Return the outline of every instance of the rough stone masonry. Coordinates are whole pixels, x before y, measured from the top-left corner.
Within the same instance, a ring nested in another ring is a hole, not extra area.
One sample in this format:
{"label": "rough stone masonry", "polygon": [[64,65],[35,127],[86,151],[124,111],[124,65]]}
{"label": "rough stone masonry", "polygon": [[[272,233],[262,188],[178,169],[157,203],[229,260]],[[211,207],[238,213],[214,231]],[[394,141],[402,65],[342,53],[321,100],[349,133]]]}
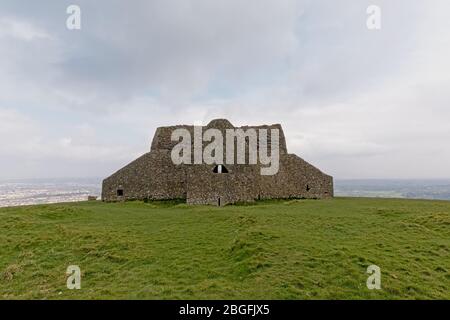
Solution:
{"label": "rough stone masonry", "polygon": [[[151,146],[151,150],[104,180],[102,188],[102,201],[144,200],[160,200],[183,199],[189,204],[201,204],[224,205],[239,202],[250,202],[263,199],[277,199],[301,198],[316,199],[333,197],[333,178],[302,159],[296,155],[288,153],[284,134],[280,124],[273,125],[249,126],[238,127],[244,130],[251,128],[257,129],[279,129],[279,171],[273,175],[260,175],[261,164],[174,164],[171,157],[171,151],[178,142],[171,139],[171,135],[174,130],[182,128],[187,129],[192,135],[195,127],[191,125],[160,127],[156,130]],[[237,129],[227,119],[215,119],[202,129],[212,128],[220,130],[224,136],[227,129]]]}

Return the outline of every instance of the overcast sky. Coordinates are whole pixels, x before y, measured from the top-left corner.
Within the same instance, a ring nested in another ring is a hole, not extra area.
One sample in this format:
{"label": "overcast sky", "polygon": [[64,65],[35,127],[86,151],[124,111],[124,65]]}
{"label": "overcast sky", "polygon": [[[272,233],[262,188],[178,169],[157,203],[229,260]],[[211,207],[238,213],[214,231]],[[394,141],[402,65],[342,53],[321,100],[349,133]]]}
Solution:
{"label": "overcast sky", "polygon": [[[234,0],[218,1],[204,0],[62,1],[0,0],[0,179],[72,177],[105,177],[149,150],[156,126],[208,123],[212,118],[228,118],[234,125],[282,123],[290,152],[295,153],[337,178],[450,178],[450,2],[446,0],[339,0]],[[68,30],[66,9],[71,3],[81,6],[81,30]],[[381,30],[368,30],[366,9],[373,3],[382,9]]]}

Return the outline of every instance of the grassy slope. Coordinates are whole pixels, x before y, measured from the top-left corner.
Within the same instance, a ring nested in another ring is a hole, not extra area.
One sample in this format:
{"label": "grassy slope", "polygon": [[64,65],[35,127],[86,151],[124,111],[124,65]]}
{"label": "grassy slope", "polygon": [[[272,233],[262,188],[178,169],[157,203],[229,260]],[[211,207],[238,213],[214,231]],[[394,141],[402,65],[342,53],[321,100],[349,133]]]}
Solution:
{"label": "grassy slope", "polygon": [[[304,200],[261,202],[254,205],[218,207],[199,206],[193,207],[182,204],[136,202],[115,204],[91,202],[0,209],[0,298],[54,298],[221,299],[289,299],[432,298],[450,298],[450,202],[406,200],[336,198],[322,201]],[[69,264],[80,265],[82,272],[82,289],[70,291],[65,286],[65,270]],[[382,268],[382,290],[369,291],[366,287],[366,267],[374,263]]]}

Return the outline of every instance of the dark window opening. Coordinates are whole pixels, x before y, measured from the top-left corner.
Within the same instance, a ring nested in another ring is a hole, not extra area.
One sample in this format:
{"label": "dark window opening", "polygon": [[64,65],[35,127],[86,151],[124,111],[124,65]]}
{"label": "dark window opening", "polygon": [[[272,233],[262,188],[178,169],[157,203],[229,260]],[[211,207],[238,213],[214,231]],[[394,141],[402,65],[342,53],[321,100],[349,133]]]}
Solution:
{"label": "dark window opening", "polygon": [[224,173],[228,173],[228,170],[224,165],[220,164],[218,165],[216,165],[213,170],[213,173],[220,173],[218,174]]}
{"label": "dark window opening", "polygon": [[117,192],[117,196],[123,196],[124,194],[124,193],[123,189],[118,189]]}
{"label": "dark window opening", "polygon": [[310,191],[310,189],[311,189],[309,185],[307,183],[306,190],[306,191]]}

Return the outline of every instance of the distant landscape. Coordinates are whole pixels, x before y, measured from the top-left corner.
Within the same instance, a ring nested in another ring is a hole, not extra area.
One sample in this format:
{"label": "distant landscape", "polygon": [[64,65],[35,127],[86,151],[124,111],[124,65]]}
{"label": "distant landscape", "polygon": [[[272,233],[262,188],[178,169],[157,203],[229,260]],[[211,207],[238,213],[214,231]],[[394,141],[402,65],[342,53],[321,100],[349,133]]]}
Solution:
{"label": "distant landscape", "polygon": [[0,207],[4,207],[25,205],[44,204],[66,202],[74,202],[86,200],[89,195],[100,196],[101,192],[101,178],[87,178],[85,179],[75,178],[73,179],[44,179],[22,180],[16,180],[0,181]]}
{"label": "distant landscape", "polygon": [[434,180],[399,180],[370,179],[368,180],[335,180],[335,196],[367,197],[398,198],[420,199],[443,200],[450,200],[450,179]]}
{"label": "distant landscape", "polygon": [[[101,197],[101,178],[74,178],[72,179],[48,179],[18,180],[0,181],[0,207],[67,202],[85,201],[89,195]],[[418,199],[445,200],[450,200],[450,179],[434,180],[390,180],[378,179],[356,180],[345,180],[335,179],[335,196],[358,197],[405,198]]]}

